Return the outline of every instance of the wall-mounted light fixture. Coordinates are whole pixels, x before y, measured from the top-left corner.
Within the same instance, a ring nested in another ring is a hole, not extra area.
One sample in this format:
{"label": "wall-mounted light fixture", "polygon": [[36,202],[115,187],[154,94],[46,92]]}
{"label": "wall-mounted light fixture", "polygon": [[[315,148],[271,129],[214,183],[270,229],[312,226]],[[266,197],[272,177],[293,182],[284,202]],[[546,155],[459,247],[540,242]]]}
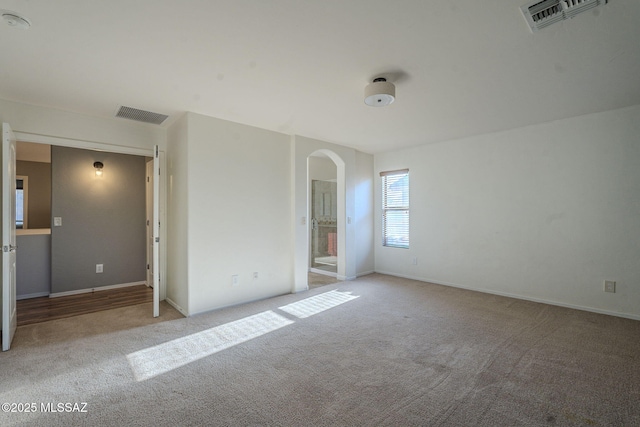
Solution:
{"label": "wall-mounted light fixture", "polygon": [[103,168],[104,166],[102,162],[96,161],[93,165],[95,169],[95,174],[97,177],[101,177],[103,173]]}

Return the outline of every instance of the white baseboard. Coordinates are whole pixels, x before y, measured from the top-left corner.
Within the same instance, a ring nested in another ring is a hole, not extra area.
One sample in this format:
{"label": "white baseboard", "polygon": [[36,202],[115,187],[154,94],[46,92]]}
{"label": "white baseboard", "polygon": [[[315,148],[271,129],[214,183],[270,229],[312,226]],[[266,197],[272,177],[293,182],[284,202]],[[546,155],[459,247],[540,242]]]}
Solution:
{"label": "white baseboard", "polygon": [[134,282],[121,284],[101,286],[99,287],[68,291],[48,294],[50,298],[54,298],[59,297],[79,294],[86,293],[90,293],[94,292],[114,289],[135,286],[142,285],[146,285],[146,281],[142,281],[138,282]]}
{"label": "white baseboard", "polygon": [[358,273],[357,272],[356,277],[362,277],[368,275],[373,274],[376,272],[373,270],[369,271],[367,271]]}
{"label": "white baseboard", "polygon": [[165,301],[174,308],[186,317],[189,317],[186,311],[182,307],[177,304],[172,300],[170,298],[166,298]]}
{"label": "white baseboard", "polygon": [[523,300],[574,309],[608,315],[636,320],[640,320],[640,315],[610,311],[596,308],[577,305],[560,302],[505,292],[479,288],[475,288],[431,279],[380,271],[376,271],[376,273],[399,277],[419,281],[431,283],[439,285],[454,287],[467,290],[502,296]]}
{"label": "white baseboard", "polygon": [[50,292],[38,292],[40,293],[35,293],[22,295],[18,295],[16,296],[16,300],[20,300],[27,299],[42,297],[51,295],[48,293]]}

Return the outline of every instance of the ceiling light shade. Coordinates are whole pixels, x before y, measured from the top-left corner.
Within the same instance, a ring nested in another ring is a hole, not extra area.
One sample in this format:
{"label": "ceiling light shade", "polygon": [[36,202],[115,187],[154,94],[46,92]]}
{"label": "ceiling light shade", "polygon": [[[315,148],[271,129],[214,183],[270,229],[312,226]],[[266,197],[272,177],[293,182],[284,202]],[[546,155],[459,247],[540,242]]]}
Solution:
{"label": "ceiling light shade", "polygon": [[2,16],[6,23],[10,26],[15,28],[24,29],[28,29],[31,25],[30,21],[26,18],[14,12],[6,11],[2,11]]}
{"label": "ceiling light shade", "polygon": [[376,107],[386,106],[394,102],[395,98],[395,86],[384,78],[379,77],[373,80],[374,81],[365,87],[365,104]]}

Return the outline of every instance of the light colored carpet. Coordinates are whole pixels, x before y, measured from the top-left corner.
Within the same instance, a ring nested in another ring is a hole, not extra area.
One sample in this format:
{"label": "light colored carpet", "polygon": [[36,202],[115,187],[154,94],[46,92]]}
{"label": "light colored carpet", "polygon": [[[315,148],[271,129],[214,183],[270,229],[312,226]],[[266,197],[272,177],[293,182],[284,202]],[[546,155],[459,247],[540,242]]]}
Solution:
{"label": "light colored carpet", "polygon": [[[0,402],[37,403],[36,413],[0,413],[0,425],[213,426],[276,425],[281,426],[399,426],[635,426],[640,425],[640,322],[379,275],[371,276],[184,319],[165,306],[161,320],[148,318],[148,306],[130,307],[18,328],[12,351],[0,354]],[[41,413],[39,404],[87,402],[87,413]]]}

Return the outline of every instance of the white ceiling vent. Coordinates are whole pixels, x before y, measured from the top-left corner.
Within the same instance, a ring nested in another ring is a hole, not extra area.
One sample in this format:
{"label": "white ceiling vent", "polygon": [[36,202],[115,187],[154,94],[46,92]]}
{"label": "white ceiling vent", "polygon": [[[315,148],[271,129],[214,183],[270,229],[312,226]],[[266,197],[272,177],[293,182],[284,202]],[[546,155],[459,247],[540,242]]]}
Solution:
{"label": "white ceiling vent", "polygon": [[121,106],[118,110],[115,116],[118,117],[147,123],[158,124],[158,125],[164,122],[168,117],[167,115],[156,113],[125,106]]}
{"label": "white ceiling vent", "polygon": [[572,18],[578,14],[603,4],[608,3],[608,0],[549,0],[537,1],[537,0],[521,7],[522,12],[526,20],[532,31],[536,31],[560,21]]}

